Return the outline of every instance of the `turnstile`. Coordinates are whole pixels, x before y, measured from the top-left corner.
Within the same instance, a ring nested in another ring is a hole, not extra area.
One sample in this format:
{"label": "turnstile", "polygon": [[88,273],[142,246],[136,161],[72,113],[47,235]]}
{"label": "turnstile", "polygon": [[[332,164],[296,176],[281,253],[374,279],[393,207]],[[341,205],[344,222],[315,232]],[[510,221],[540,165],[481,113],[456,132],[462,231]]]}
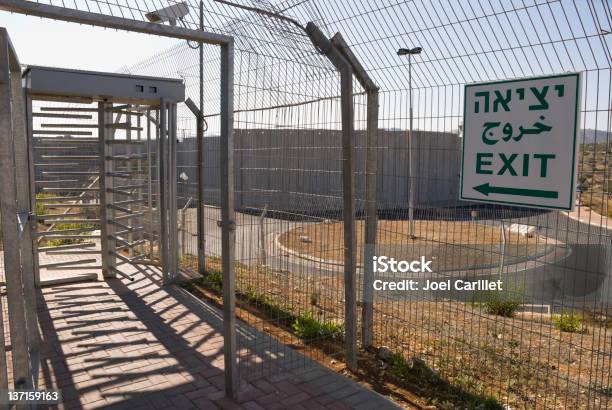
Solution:
{"label": "turnstile", "polygon": [[184,84],[179,80],[32,66],[24,72],[30,137],[32,141],[32,191],[36,196],[38,228],[39,283],[76,280],[101,275],[108,278],[118,275],[130,278],[135,270],[125,268],[137,264],[160,265],[166,283],[176,278],[178,267],[178,253],[176,187],[176,129],[177,103],[184,100]]}

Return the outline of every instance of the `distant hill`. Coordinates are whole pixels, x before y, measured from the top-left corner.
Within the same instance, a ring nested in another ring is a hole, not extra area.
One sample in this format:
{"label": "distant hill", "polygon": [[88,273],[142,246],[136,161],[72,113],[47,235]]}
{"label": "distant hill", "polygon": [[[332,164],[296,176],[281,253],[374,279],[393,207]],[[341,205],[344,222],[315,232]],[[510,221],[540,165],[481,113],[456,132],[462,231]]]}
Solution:
{"label": "distant hill", "polygon": [[612,143],[612,132],[608,132],[604,130],[588,129],[584,129],[586,130],[581,131],[579,135],[579,140],[583,143],[588,144],[596,142],[599,143],[603,143],[608,142]]}

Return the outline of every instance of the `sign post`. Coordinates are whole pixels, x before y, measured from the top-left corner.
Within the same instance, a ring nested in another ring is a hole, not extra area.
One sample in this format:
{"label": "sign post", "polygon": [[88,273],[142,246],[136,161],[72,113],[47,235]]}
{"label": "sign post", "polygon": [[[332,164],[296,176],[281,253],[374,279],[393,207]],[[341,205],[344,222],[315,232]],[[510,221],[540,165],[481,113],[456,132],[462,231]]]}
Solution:
{"label": "sign post", "polygon": [[578,144],[578,122],[581,78],[579,72],[545,77],[539,77],[465,85],[464,124],[461,182],[461,200],[474,201],[551,209],[570,210],[574,207]]}

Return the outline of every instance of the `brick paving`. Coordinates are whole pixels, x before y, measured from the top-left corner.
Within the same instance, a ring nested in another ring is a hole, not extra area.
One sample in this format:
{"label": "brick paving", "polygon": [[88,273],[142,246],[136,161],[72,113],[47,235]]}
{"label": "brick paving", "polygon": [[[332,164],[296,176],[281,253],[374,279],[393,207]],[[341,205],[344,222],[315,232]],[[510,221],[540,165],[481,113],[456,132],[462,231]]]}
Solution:
{"label": "brick paving", "polygon": [[268,372],[242,381],[238,401],[224,398],[222,319],[218,309],[193,297],[182,289],[174,286],[161,286],[159,274],[152,268],[139,267],[133,282],[123,279],[58,285],[41,289],[38,298],[38,310],[42,337],[41,364],[39,380],[40,388],[60,388],[65,401],[59,408],[197,409],[280,409],[284,408],[299,409],[374,409],[397,408],[391,401],[313,362],[286,346],[277,343],[275,349],[270,349],[270,338],[238,321],[239,355],[255,363],[267,365],[280,371]]}

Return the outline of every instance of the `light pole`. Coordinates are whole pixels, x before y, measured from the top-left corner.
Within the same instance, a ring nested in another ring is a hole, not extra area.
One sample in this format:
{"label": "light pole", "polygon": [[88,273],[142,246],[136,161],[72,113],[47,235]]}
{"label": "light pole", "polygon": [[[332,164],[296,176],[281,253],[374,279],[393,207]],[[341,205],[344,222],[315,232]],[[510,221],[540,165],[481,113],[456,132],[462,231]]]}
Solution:
{"label": "light pole", "polygon": [[412,48],[402,48],[398,49],[397,54],[399,56],[408,55],[409,81],[409,139],[408,143],[409,159],[408,177],[409,185],[409,236],[412,240],[416,238],[414,226],[414,214],[415,192],[413,181],[413,177],[416,175],[415,162],[413,152],[413,137],[412,133],[413,129],[413,112],[411,66],[411,56],[420,54],[422,51],[422,47],[416,47]]}

